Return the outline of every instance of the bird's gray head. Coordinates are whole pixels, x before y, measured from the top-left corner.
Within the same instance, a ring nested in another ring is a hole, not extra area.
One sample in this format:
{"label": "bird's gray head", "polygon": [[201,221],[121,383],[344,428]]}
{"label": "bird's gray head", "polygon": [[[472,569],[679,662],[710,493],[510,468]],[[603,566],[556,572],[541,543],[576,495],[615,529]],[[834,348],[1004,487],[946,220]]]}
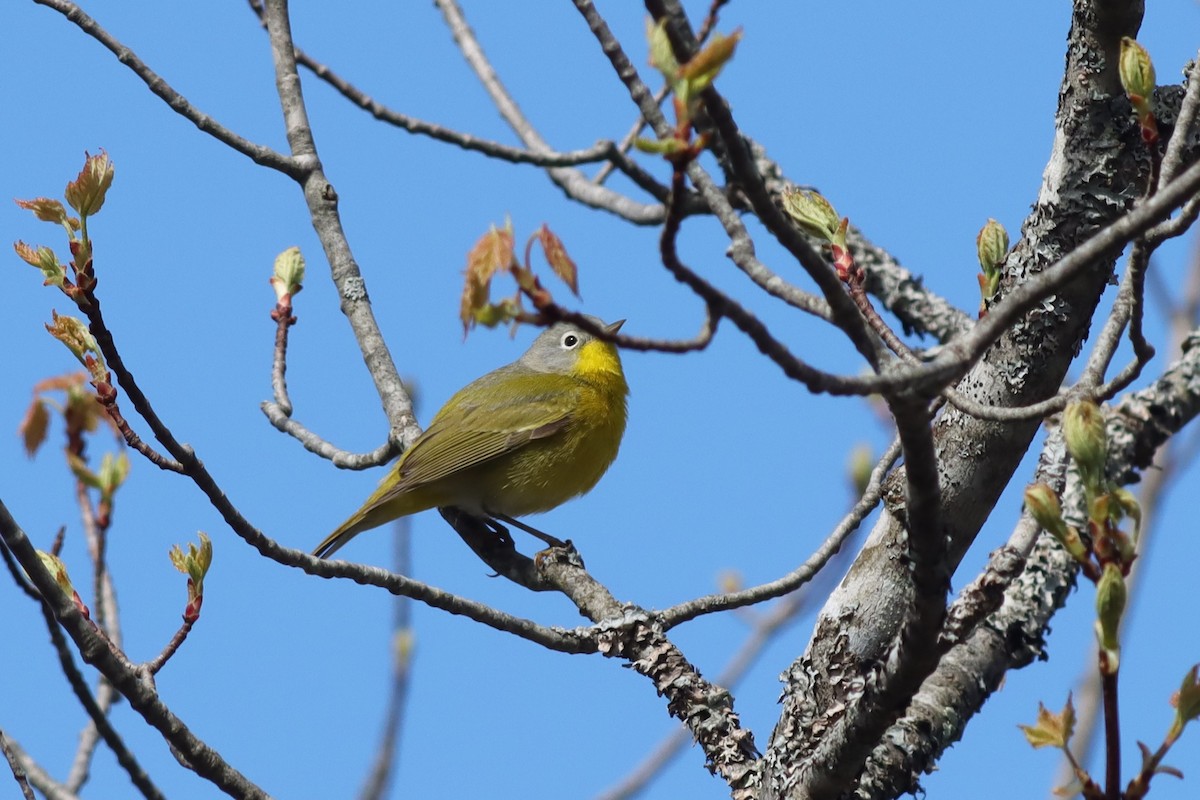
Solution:
{"label": "bird's gray head", "polygon": [[[573,323],[567,322],[560,322],[553,325],[538,336],[519,360],[520,364],[541,372],[565,373],[573,369],[585,345],[597,338]],[[624,319],[608,325],[594,315],[586,318],[595,325],[611,334],[617,332],[624,323]]]}

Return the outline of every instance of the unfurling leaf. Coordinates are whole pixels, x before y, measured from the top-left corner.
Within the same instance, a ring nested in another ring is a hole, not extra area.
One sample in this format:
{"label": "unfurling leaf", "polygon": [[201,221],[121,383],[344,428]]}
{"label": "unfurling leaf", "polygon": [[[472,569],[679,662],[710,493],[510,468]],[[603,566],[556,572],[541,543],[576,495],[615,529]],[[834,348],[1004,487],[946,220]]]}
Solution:
{"label": "unfurling leaf", "polygon": [[734,54],[735,49],[743,34],[739,27],[729,37],[716,32],[702,50],[694,55],[687,63],[680,66],[678,70],[678,79],[688,83],[688,95],[694,97],[710,85]]}
{"label": "unfurling leaf", "polygon": [[63,286],[65,275],[64,269],[54,253],[50,248],[39,245],[36,249],[22,241],[16,241],[13,248],[21,259],[43,272],[44,280],[43,285],[50,285]]}
{"label": "unfurling leaf", "polygon": [[41,197],[30,200],[16,200],[17,206],[32,211],[39,220],[57,223],[69,228],[71,227],[70,218],[67,214],[64,207],[60,201],[50,198]]}
{"label": "unfurling leaf", "polygon": [[463,324],[464,334],[477,321],[476,317],[482,309],[488,306],[489,296],[489,287],[473,280],[468,275],[460,302],[460,318]]}
{"label": "unfurling leaf", "polygon": [[560,238],[543,223],[535,235],[542,246],[547,261],[556,275],[563,280],[575,295],[579,297],[578,284],[578,272],[576,264],[568,255]]}
{"label": "unfurling leaf", "polygon": [[95,339],[83,322],[76,318],[64,315],[58,315],[56,311],[52,311],[53,324],[45,326],[49,333],[64,344],[88,371],[94,382],[106,382],[109,378],[102,354]]}
{"label": "unfurling leaf", "polygon": [[511,269],[515,262],[513,233],[507,224],[503,230],[493,226],[477,242],[468,253],[464,287],[460,305],[460,317],[465,331],[478,322],[484,322],[477,317],[489,303],[491,279],[499,271]]}
{"label": "unfurling leaf", "polygon": [[199,547],[189,542],[186,554],[179,545],[174,545],[169,553],[170,560],[177,569],[189,577],[189,597],[201,597],[203,593],[203,582],[212,561],[212,546],[210,538],[202,531],[198,535],[200,543]]}
{"label": "unfurling leaf", "polygon": [[112,453],[104,453],[98,473],[98,488],[105,499],[110,501],[115,492],[124,482],[129,472],[130,462],[126,454],[122,452],[114,457]]}
{"label": "unfurling leaf", "polygon": [[49,421],[49,412],[45,401],[38,397],[35,397],[28,408],[18,428],[18,432],[22,439],[26,453],[30,457],[34,456],[45,440],[47,433]]}
{"label": "unfurling leaf", "polygon": [[487,303],[474,310],[471,320],[471,324],[479,324],[490,328],[513,321],[519,315],[521,310],[517,301],[512,298],[507,298],[496,304]]}
{"label": "unfurling leaf", "polygon": [[678,138],[673,137],[662,139],[650,139],[639,137],[634,140],[634,145],[639,151],[651,154],[667,156],[674,156],[688,149],[688,143]]}
{"label": "unfurling leaf", "polygon": [[651,20],[647,18],[647,36],[649,47],[649,60],[651,65],[662,73],[668,83],[676,83],[679,67],[666,32],[666,19],[665,17],[656,24]]}
{"label": "unfurling leaf", "polygon": [[1066,524],[1063,519],[1059,500],[1057,495],[1051,487],[1043,483],[1037,483],[1027,487],[1024,496],[1025,506],[1040,527],[1054,535],[1061,540],[1066,533]]}
{"label": "unfurling leaf", "polygon": [[513,234],[510,228],[500,229],[493,226],[482,236],[468,254],[467,269],[468,276],[472,278],[486,285],[497,272],[509,269],[515,260]]}
{"label": "unfurling leaf", "polygon": [[101,488],[100,478],[90,468],[85,460],[79,455],[69,451],[66,456],[68,465],[76,479],[81,483],[90,488],[97,489]]}
{"label": "unfurling leaf", "polygon": [[68,183],[65,194],[69,205],[83,217],[91,216],[100,211],[114,176],[114,167],[107,154],[103,150],[96,156],[87,155],[84,167],[74,181]]}
{"label": "unfurling leaf", "polygon": [[1031,745],[1035,748],[1050,746],[1062,749],[1067,746],[1073,733],[1073,729],[1075,722],[1075,713],[1070,694],[1061,713],[1057,714],[1048,711],[1043,704],[1039,703],[1037,722],[1033,726],[1019,725]]}

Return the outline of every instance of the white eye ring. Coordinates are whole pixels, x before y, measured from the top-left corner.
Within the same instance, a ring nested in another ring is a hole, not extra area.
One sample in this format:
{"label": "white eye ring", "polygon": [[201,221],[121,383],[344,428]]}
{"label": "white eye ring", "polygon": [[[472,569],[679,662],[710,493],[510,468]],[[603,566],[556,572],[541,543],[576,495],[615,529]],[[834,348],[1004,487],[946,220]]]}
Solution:
{"label": "white eye ring", "polygon": [[560,346],[565,349],[569,350],[577,347],[581,340],[578,334],[574,332],[568,332],[563,334],[560,340]]}

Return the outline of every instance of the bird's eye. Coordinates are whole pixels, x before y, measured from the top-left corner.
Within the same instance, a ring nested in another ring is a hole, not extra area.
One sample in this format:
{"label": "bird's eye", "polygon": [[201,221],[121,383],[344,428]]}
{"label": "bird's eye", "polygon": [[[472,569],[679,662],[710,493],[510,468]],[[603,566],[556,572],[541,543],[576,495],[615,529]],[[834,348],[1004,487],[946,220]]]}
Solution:
{"label": "bird's eye", "polygon": [[568,332],[564,334],[561,339],[561,346],[565,349],[573,349],[578,345],[580,340],[577,334]]}

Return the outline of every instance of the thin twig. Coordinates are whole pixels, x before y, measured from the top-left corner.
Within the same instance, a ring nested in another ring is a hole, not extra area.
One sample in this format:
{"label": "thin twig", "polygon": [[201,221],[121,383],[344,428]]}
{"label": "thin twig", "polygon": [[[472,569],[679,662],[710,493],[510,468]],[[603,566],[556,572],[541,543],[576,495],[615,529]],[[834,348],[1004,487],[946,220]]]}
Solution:
{"label": "thin twig", "polygon": [[[361,90],[326,64],[319,61],[300,48],[295,48],[296,63],[307,69],[352,103],[368,112],[376,119],[410,133],[424,136],[499,160],[542,167],[570,167],[606,161],[606,167],[619,169],[641,188],[661,200],[667,189],[626,155],[628,148],[622,148],[608,140],[602,140],[587,148],[570,151],[538,151],[510,146],[406,115],[388,107]],[[261,0],[249,0],[249,5],[265,28],[264,7]]]}
{"label": "thin twig", "polygon": [[1187,76],[1187,89],[1181,102],[1172,135],[1166,146],[1156,187],[1160,190],[1177,175],[1184,162],[1184,157],[1193,126],[1200,111],[1200,51],[1198,51]]}
{"label": "thin twig", "polygon": [[[1105,800],[1121,800],[1121,733],[1119,719],[1118,670],[1104,672],[1101,677],[1104,716],[1106,765],[1105,776]],[[1102,652],[1101,658],[1105,657]]]}
{"label": "thin twig", "polygon": [[550,303],[540,307],[539,311],[545,318],[542,322],[547,325],[562,321],[572,323],[597,337],[613,343],[622,349],[646,352],[684,353],[704,350],[711,342],[715,334],[721,316],[719,312],[710,306],[706,306],[704,320],[698,333],[690,339],[660,339],[608,332],[604,327],[596,324],[587,315]]}
{"label": "thin twig", "polygon": [[[1158,468],[1144,472],[1138,493],[1138,503],[1142,516],[1138,547],[1139,558],[1135,560],[1125,581],[1128,598],[1127,607],[1132,608],[1145,583],[1143,571],[1149,562],[1147,557],[1159,532],[1160,510],[1167,499],[1173,483],[1197,455],[1178,437],[1171,437],[1162,444],[1152,458]],[[1162,297],[1169,323],[1169,340],[1165,350],[1172,355],[1179,353],[1183,343],[1200,322],[1200,241],[1193,255],[1182,297],[1177,304],[1172,296]],[[1075,702],[1076,720],[1074,743],[1081,758],[1085,758],[1090,751],[1100,717],[1101,701],[1101,686],[1093,658],[1090,653],[1076,680]],[[1069,763],[1062,763],[1051,786],[1065,786],[1071,779],[1074,767]],[[1121,617],[1118,635],[1123,639],[1134,616],[1128,612]]]}
{"label": "thin twig", "polygon": [[900,441],[895,439],[874,467],[862,496],[813,554],[795,570],[776,580],[736,592],[710,595],[673,606],[656,614],[665,631],[678,625],[706,614],[750,605],[790,593],[814,578],[879,502],[884,479],[900,454]]}
{"label": "thin twig", "polygon": [[[94,601],[93,619],[117,648],[121,646],[121,631],[111,573],[107,570],[106,550],[107,532],[111,514],[105,515],[102,521],[93,511],[86,485],[76,480],[77,503],[80,509],[82,525],[93,565]],[[64,785],[67,790],[74,793],[79,791],[88,779],[95,749],[101,740],[100,732],[94,720],[90,719],[80,734],[80,740]],[[108,682],[101,677],[96,693],[96,706],[106,717],[116,697],[116,693]],[[83,441],[72,443],[68,447],[78,447],[77,455],[83,456]]]}
{"label": "thin twig", "polygon": [[[39,604],[48,631],[62,670],[73,692],[103,740],[139,791],[148,800],[163,800],[164,796],[151,780],[110,722],[104,709],[100,707],[75,663],[70,648],[59,627],[61,617],[48,598]],[[97,651],[101,649],[112,655],[111,643],[90,621],[84,620],[74,605],[51,580],[50,586],[61,597],[80,620],[79,629],[90,628]],[[9,524],[16,528],[6,509],[0,501],[0,529]],[[37,586],[38,581],[20,555],[18,547],[13,547],[14,553]],[[86,661],[89,653],[76,639],[76,645]],[[5,537],[12,548],[11,529]],[[49,598],[47,590],[42,588],[43,597]]]}
{"label": "thin twig", "polygon": [[113,37],[77,5],[69,0],[34,0],[38,3],[56,11],[106,48],[123,64],[131,70],[146,84],[150,91],[161,99],[174,111],[191,122],[200,130],[261,165],[295,177],[300,173],[300,167],[296,160],[289,158],[266,146],[256,144],[238,135],[195,107],[148,66],[130,49]]}
{"label": "thin twig", "polygon": [[68,790],[41,767],[39,763],[22,748],[19,743],[10,737],[8,741],[8,746],[26,774],[30,785],[42,793],[47,800],[79,800],[78,796]]}
{"label": "thin twig", "polygon": [[716,26],[720,9],[730,1],[728,0],[711,0],[708,11],[696,35],[697,44],[702,46]]}
{"label": "thin twig", "polygon": [[374,314],[360,269],[351,251],[339,214],[337,192],[327,178],[321,166],[301,89],[286,2],[268,2],[264,10],[275,69],[276,88],[293,157],[306,168],[295,176],[302,187],[314,229],[320,239],[341,304],[383,407],[389,426],[388,441],[405,447],[421,432],[413,414],[411,397],[403,384]]}
{"label": "thin twig", "polygon": [[30,582],[20,566],[15,560],[11,552],[3,541],[0,541],[0,556],[3,560],[15,584],[29,598],[37,602],[41,601],[41,595]]}
{"label": "thin twig", "polygon": [[142,666],[151,675],[156,675],[175,654],[186,639],[197,620],[185,618],[181,625],[159,654]]}
{"label": "thin twig", "polygon": [[287,351],[290,329],[297,321],[289,303],[286,307],[282,304],[277,304],[271,315],[276,321],[276,331],[272,367],[273,402],[263,402],[260,407],[264,414],[274,427],[296,439],[308,450],[330,461],[337,467],[358,470],[376,467],[392,459],[400,451],[395,443],[389,440],[372,452],[358,454],[340,449],[291,418],[293,409],[286,383]]}
{"label": "thin twig", "polygon": [[[163,455],[135,433],[122,414],[116,401],[116,391],[110,385],[105,392],[97,385],[97,395],[106,412],[121,432],[126,442],[156,466],[166,471],[182,473],[183,468],[179,461]],[[111,345],[111,334],[103,318],[99,300],[89,291],[86,302],[79,306],[89,319],[89,331],[98,340],[103,337],[108,339]],[[140,390],[134,384],[134,391],[122,384],[131,401],[150,427],[154,430],[156,421],[146,417],[146,412],[153,416],[154,412],[144,397],[134,397],[134,392],[140,394]],[[114,346],[109,346],[115,357],[107,363],[109,370],[119,375],[126,371],[120,356]],[[146,408],[145,414],[141,409]]]}
{"label": "thin twig", "polygon": [[[499,79],[455,0],[435,0],[460,50],[504,120],[530,151],[545,153],[553,151],[525,115]],[[548,167],[547,175],[571,197],[587,206],[609,211],[637,224],[658,224],[663,218],[662,204],[642,204],[602,186],[593,183],[579,170],[567,167]]]}
{"label": "thin twig", "polygon": [[0,729],[0,748],[9,764],[12,774],[20,789],[25,800],[36,800],[30,785],[25,771],[12,748],[7,737],[2,729]]}
{"label": "thin twig", "polygon": [[[0,500],[0,535],[43,596],[42,609],[52,640],[63,638],[59,626],[66,630],[84,660],[98,669],[125,697],[133,708],[173,746],[196,772],[230,794],[248,800],[267,800],[267,794],[222,759],[218,753],[192,734],[185,724],[164,705],[154,688],[81,612],[45,568],[33,547],[4,504]],[[74,665],[65,641],[55,643],[63,668],[81,704],[100,728],[105,740],[142,794],[149,799],[162,797],[96,706],[86,685]]]}

